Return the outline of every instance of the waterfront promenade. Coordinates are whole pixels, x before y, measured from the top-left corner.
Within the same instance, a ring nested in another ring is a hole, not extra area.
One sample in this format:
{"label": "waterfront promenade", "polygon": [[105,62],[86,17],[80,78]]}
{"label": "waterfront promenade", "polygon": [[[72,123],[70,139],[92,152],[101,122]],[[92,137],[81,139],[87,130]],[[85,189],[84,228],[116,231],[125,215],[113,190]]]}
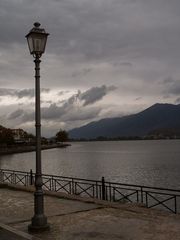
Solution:
{"label": "waterfront promenade", "polygon": [[[81,198],[76,196],[50,192],[45,192],[49,195],[45,195],[45,212],[48,217],[48,221],[51,227],[50,231],[33,235],[36,237],[45,240],[89,240],[93,239],[98,240],[115,240],[119,239],[130,240],[153,240],[176,240],[180,239],[180,215],[170,214],[164,211],[149,209],[133,204],[128,204],[110,203],[105,201],[85,198]],[[15,229],[15,231],[21,231],[27,234],[27,227],[33,214],[33,188],[27,188],[19,186],[14,186],[10,188],[6,185],[2,184],[0,190],[0,222],[9,226]],[[13,239],[35,239],[33,238],[17,237]],[[9,240],[14,238],[6,238]],[[0,238],[4,240],[5,238]]]}
{"label": "waterfront promenade", "polygon": [[[13,145],[15,146],[7,147],[3,147],[5,148],[0,147],[0,156],[3,155],[19,153],[31,152],[35,151],[36,147],[31,145],[27,146],[29,145],[20,146],[22,145]],[[46,150],[56,148],[64,148],[70,146],[70,144],[50,144],[48,145],[43,145],[41,146],[41,150]]]}

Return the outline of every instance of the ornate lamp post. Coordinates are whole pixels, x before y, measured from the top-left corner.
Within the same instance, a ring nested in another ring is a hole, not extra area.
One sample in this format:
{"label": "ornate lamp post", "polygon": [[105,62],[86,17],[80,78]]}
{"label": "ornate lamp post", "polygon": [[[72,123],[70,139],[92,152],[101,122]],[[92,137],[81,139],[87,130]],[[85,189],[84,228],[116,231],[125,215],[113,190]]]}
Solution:
{"label": "ornate lamp post", "polygon": [[46,44],[47,38],[49,34],[45,32],[45,30],[41,28],[40,27],[40,23],[36,22],[34,26],[26,36],[30,52],[33,56],[35,60],[34,59],[35,67],[35,116],[36,138],[36,166],[35,185],[36,191],[35,189],[34,198],[34,215],[31,223],[28,227],[29,231],[44,230],[50,227],[49,226],[47,222],[47,218],[44,214],[44,196],[42,188],[42,181],[41,158],[41,120],[40,97],[40,62],[41,62],[40,58],[45,51]]}

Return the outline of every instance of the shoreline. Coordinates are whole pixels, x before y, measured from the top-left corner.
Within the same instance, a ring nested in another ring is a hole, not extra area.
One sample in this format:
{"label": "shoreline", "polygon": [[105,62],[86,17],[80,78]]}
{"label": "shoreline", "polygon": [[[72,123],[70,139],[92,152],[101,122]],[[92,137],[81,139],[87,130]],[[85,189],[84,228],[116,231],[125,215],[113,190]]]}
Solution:
{"label": "shoreline", "polygon": [[[14,154],[19,153],[32,152],[36,150],[36,146],[12,146],[14,147],[0,148],[0,156],[3,155]],[[54,144],[50,145],[43,145],[41,146],[41,150],[46,150],[56,148],[65,148],[69,146],[71,146],[71,144]]]}

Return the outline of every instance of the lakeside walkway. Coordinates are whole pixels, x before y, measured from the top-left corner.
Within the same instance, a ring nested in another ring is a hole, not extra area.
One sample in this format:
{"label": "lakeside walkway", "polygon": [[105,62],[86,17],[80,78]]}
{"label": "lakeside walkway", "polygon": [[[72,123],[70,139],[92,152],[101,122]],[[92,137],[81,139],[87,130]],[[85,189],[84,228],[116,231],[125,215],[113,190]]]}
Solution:
{"label": "lakeside walkway", "polygon": [[[125,240],[170,240],[180,240],[180,215],[170,214],[164,211],[149,209],[132,204],[123,204],[111,203],[103,201],[77,197],[75,196],[49,192],[45,197],[45,212],[51,227],[49,231],[42,233],[34,234],[35,237],[46,240],[93,240],[116,240],[120,239]],[[15,186],[8,187],[7,185],[2,184],[0,190],[0,222],[14,228],[16,234],[16,231],[21,231],[27,234],[27,227],[33,214],[34,197],[33,197],[32,188],[19,187]],[[34,238],[17,237],[5,238],[4,232],[0,230],[0,239],[5,240],[18,239],[36,239]]]}
{"label": "lakeside walkway", "polygon": [[[1,148],[3,147],[0,147],[0,155],[4,155],[20,153],[32,152],[36,150],[36,147],[35,146],[31,146],[30,144],[30,146],[26,145],[23,146],[19,145],[17,145],[15,146]],[[41,150],[46,150],[56,148],[65,148],[72,145],[68,144],[50,144],[48,145],[43,145],[41,146]]]}

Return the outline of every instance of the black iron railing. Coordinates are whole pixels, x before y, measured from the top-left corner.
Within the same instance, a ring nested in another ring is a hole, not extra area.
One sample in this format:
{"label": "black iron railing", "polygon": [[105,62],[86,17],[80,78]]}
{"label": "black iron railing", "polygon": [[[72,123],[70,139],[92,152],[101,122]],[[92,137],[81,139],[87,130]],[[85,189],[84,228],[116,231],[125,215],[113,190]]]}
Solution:
{"label": "black iron railing", "polygon": [[[94,198],[115,202],[141,203],[148,208],[156,208],[165,209],[173,213],[180,213],[180,190],[152,187],[144,186],[129,184],[125,184],[105,181],[104,177],[102,177],[101,181],[95,180],[90,180],[77,178],[58,176],[54,175],[42,174],[43,184],[44,190],[59,192],[63,192],[69,194],[79,195],[80,196]],[[3,183],[17,184],[25,186],[33,185],[35,181],[35,175],[32,171],[28,172],[16,171],[4,169],[0,169],[0,182]]]}

